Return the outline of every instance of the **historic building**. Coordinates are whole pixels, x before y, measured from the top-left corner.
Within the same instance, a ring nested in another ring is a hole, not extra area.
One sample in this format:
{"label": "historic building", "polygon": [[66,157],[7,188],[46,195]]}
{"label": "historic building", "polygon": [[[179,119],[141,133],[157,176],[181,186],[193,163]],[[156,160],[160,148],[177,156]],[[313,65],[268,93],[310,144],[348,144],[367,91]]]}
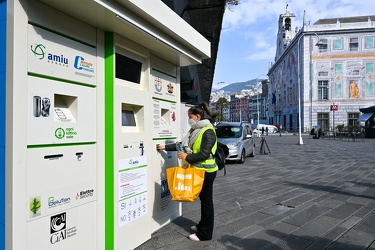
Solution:
{"label": "historic building", "polygon": [[268,72],[270,82],[268,95],[269,107],[269,124],[278,124],[289,131],[297,131],[299,124],[299,103],[301,108],[301,127],[304,132],[308,131],[315,125],[319,125],[326,131],[332,131],[338,124],[348,126],[357,124],[357,120],[361,114],[359,109],[374,105],[375,101],[374,77],[375,53],[375,16],[367,16],[321,19],[311,25],[304,22],[300,29],[295,27],[294,19],[295,15],[287,10],[285,14],[281,14],[279,18],[279,31],[277,37],[277,46],[275,60]]}

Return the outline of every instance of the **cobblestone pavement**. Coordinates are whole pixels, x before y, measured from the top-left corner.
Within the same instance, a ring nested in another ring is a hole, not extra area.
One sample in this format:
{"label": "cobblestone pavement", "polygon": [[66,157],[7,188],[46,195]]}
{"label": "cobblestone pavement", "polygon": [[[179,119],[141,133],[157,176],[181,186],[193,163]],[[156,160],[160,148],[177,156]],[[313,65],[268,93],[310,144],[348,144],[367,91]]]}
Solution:
{"label": "cobblestone pavement", "polygon": [[223,171],[219,172],[214,184],[215,222],[214,238],[210,241],[193,242],[188,239],[190,227],[200,220],[200,202],[184,203],[182,216],[153,234],[151,239],[135,249],[153,249],[173,250],[178,249],[260,249],[264,250],[295,249],[317,250],[322,249],[334,250],[339,249],[375,249],[375,139],[369,139],[353,141],[345,140],[312,139],[303,134],[303,145],[297,145],[298,136],[290,134],[278,135],[274,134],[265,137],[270,153],[259,155],[261,138],[256,138],[256,154],[254,158],[248,157],[244,164],[231,163],[227,165],[227,175],[223,177]]}

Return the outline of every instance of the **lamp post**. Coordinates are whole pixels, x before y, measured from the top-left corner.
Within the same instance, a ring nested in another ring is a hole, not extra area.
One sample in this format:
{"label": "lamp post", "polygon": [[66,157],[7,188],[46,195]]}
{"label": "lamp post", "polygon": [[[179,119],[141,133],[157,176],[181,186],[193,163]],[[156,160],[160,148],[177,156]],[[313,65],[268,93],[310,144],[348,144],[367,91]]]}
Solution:
{"label": "lamp post", "polygon": [[259,88],[258,83],[259,85],[258,81],[259,77],[263,77],[264,76],[268,78],[268,76],[264,75],[259,75],[256,79],[257,95],[257,128],[260,129],[258,128],[259,124],[259,105],[258,98],[259,100],[258,96],[259,92]]}
{"label": "lamp post", "polygon": [[[305,35],[309,33],[303,33],[299,38],[297,42],[297,59],[298,79],[298,133],[299,139],[297,144],[299,145],[303,145],[302,135],[301,128],[302,123],[301,122],[301,96],[300,77],[300,58],[299,54],[300,50],[300,42],[301,38],[305,36]],[[315,33],[312,33],[317,36],[318,40],[317,44],[314,46],[318,46],[321,45],[319,36]]]}

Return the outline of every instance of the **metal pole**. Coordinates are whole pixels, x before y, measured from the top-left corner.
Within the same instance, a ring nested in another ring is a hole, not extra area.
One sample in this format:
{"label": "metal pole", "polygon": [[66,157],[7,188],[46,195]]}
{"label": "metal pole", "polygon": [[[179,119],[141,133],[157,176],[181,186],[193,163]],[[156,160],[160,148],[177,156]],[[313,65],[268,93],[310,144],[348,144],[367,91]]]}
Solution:
{"label": "metal pole", "polygon": [[300,48],[300,39],[306,34],[302,34],[301,37],[299,37],[297,44],[297,55],[298,63],[297,61],[298,77],[298,135],[299,139],[297,144],[299,145],[303,145],[302,135],[301,128],[301,97],[300,78],[300,58],[299,54]]}
{"label": "metal pole", "polygon": [[258,85],[258,76],[257,79],[256,85],[257,89],[257,97],[256,95],[257,99],[257,128],[260,129],[258,128],[259,124],[259,105],[258,98],[259,100],[258,96],[259,92]]}
{"label": "metal pole", "polygon": [[[306,35],[308,33],[303,33],[299,38],[297,42],[297,54],[298,60],[297,64],[298,74],[298,117],[299,129],[298,133],[299,139],[297,144],[299,145],[303,145],[302,134],[301,129],[302,125],[301,120],[301,95],[300,76],[300,58],[299,54],[300,50],[300,39]],[[317,47],[320,42],[320,39],[317,33],[314,32],[313,34],[318,37],[318,42],[316,45]],[[310,98],[312,98],[311,96]],[[311,61],[311,58],[310,59]]]}

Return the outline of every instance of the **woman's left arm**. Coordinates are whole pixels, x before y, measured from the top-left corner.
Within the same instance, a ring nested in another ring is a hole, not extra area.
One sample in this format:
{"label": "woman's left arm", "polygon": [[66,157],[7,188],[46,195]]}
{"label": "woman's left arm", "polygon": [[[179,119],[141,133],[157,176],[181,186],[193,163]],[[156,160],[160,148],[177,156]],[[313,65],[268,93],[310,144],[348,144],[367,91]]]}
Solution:
{"label": "woman's left arm", "polygon": [[203,161],[209,158],[212,149],[216,141],[216,135],[212,129],[209,129],[205,131],[202,137],[202,141],[200,149],[200,152],[195,154],[188,154],[185,159],[190,163],[193,163]]}

